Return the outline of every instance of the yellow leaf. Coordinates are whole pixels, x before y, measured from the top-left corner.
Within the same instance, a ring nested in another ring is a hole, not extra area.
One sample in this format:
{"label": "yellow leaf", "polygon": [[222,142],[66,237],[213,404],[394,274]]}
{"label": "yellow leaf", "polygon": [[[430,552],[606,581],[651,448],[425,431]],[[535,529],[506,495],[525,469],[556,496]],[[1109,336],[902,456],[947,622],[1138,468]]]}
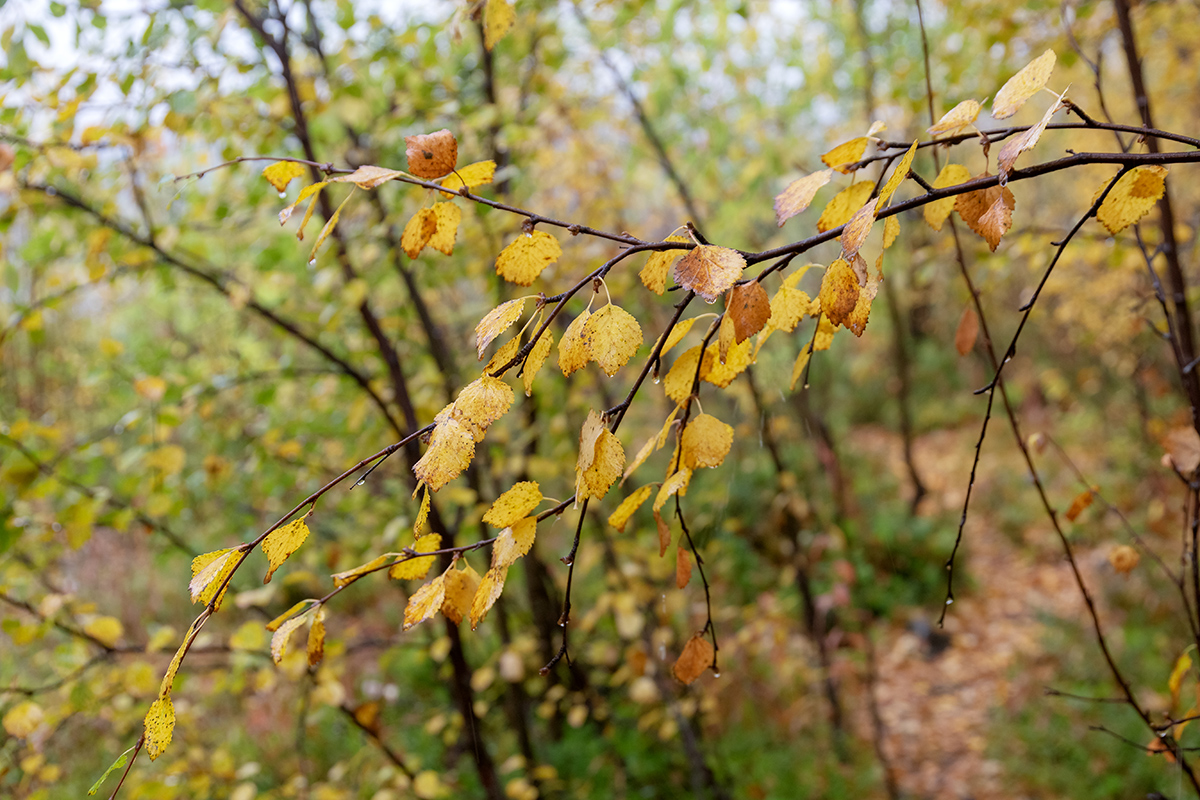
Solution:
{"label": "yellow leaf", "polygon": [[692,469],[703,467],[718,467],[730,451],[733,439],[733,428],[712,415],[701,414],[689,422],[682,435],[681,447],[683,465]]}
{"label": "yellow leaf", "polygon": [[[935,231],[940,231],[954,209],[956,201],[956,197],[948,197],[926,204],[924,208],[924,218],[927,224]],[[932,186],[937,189],[958,185],[971,179],[970,173],[964,166],[951,163],[943,167]]]}
{"label": "yellow leaf", "polygon": [[631,314],[610,302],[586,320],[582,334],[590,359],[595,361],[605,374],[611,377],[632,358],[642,344],[643,336],[639,323]]}
{"label": "yellow leaf", "polygon": [[511,387],[501,379],[485,375],[469,384],[461,391],[454,404],[455,416],[465,420],[471,424],[485,430],[495,421],[507,412],[514,400],[514,393]]}
{"label": "yellow leaf", "polygon": [[1049,49],[1027,65],[1006,82],[997,94],[993,102],[992,115],[997,120],[1008,118],[1017,112],[1027,100],[1042,89],[1048,80],[1055,66],[1056,54]]}
{"label": "yellow leaf", "polygon": [[854,213],[843,229],[840,239],[842,247],[842,258],[852,260],[858,252],[874,224],[876,216],[877,201],[869,198],[866,203]]}
{"label": "yellow leaf", "polygon": [[[639,274],[640,279],[644,286],[660,296],[664,293],[668,273],[675,260],[686,254],[687,250],[654,251]],[[668,237],[664,241],[673,242],[690,243],[690,238],[674,235]]]}
{"label": "yellow leaf", "polygon": [[854,308],[844,324],[856,336],[861,337],[867,324],[873,300],[877,294],[879,282],[874,278],[870,278],[866,286],[860,287],[858,299]]}
{"label": "yellow leaf", "polygon": [[679,404],[667,417],[656,439],[656,449],[663,449],[674,426],[675,419],[680,409]]}
{"label": "yellow leaf", "polygon": [[785,285],[780,288],[771,300],[768,328],[785,332],[792,332],[805,315],[811,313],[812,301],[806,292]]}
{"label": "yellow leaf", "polygon": [[491,51],[494,47],[506,34],[516,19],[515,11],[507,0],[487,0],[484,15],[484,43],[487,50]]}
{"label": "yellow leaf", "polygon": [[[986,223],[982,222],[982,217],[993,208],[998,199],[1002,199],[1010,213],[1015,207],[1015,197],[1006,187],[992,186],[987,188],[974,191],[957,196],[955,203],[955,209],[972,230],[980,236],[985,236],[985,226],[994,234],[1003,222],[1003,213],[996,210]],[[977,177],[988,177],[986,173]],[[992,246],[993,252],[996,246]],[[1011,213],[1009,217],[1011,223]]]}
{"label": "yellow leaf", "polygon": [[835,324],[843,324],[853,311],[858,301],[860,287],[856,275],[845,259],[839,258],[829,266],[824,276],[819,295],[822,312]]}
{"label": "yellow leaf", "polygon": [[677,494],[684,495],[692,474],[692,469],[683,467],[670,476],[660,487],[653,504],[653,510],[658,512],[673,495]]}
{"label": "yellow leaf", "polygon": [[1087,490],[1076,496],[1065,515],[1069,521],[1073,522],[1093,503],[1094,494],[1091,490]]}
{"label": "yellow leaf", "polygon": [[[310,255],[310,260],[315,260],[318,252],[323,242],[334,229],[336,226],[342,210],[351,198],[355,190],[353,188],[350,193],[337,208],[334,213],[328,220],[318,236]],[[303,222],[301,228],[301,234],[303,230]],[[304,222],[307,222],[307,213]]]}
{"label": "yellow leaf", "polygon": [[135,380],[134,385],[135,391],[142,397],[152,402],[157,402],[161,401],[165,394],[167,387],[166,381],[162,378],[157,376],[150,376]]}
{"label": "yellow leaf", "polygon": [[730,291],[727,303],[727,314],[732,317],[736,343],[740,343],[761,330],[767,323],[771,315],[771,303],[766,291],[758,281],[752,281],[745,284],[735,286]]}
{"label": "yellow leaf", "polygon": [[864,136],[850,140],[839,145],[821,156],[822,162],[841,173],[846,174],[852,171],[848,166],[859,162],[862,158],[870,138]]}
{"label": "yellow leaf", "polygon": [[523,312],[526,298],[519,298],[502,303],[487,313],[476,326],[475,331],[478,359],[482,360],[484,352],[494,339],[506,330],[519,319]]}
{"label": "yellow leaf", "polygon": [[1184,679],[1187,675],[1192,665],[1192,660],[1189,653],[1185,652],[1179,656],[1175,663],[1168,681],[1168,686],[1171,693],[1172,702],[1170,707],[1172,710],[1178,705],[1180,690]]}
{"label": "yellow leaf", "polygon": [[942,134],[956,134],[966,127],[973,124],[977,118],[982,107],[978,100],[968,99],[961,102],[941,117],[936,124],[927,129],[928,134],[935,136]]}
{"label": "yellow leaf", "polygon": [[403,630],[407,630],[423,621],[430,619],[441,609],[446,595],[445,573],[421,587],[411,596],[405,609]]}
{"label": "yellow leaf", "polygon": [[682,653],[672,668],[673,675],[684,684],[691,684],[707,669],[715,662],[715,651],[711,643],[701,634],[695,634],[687,642]]}
{"label": "yellow leaf", "polygon": [[[296,208],[300,203],[318,193],[328,184],[325,180],[309,185],[302,189],[296,200],[291,204],[280,212],[279,219],[281,226],[286,223]],[[310,203],[309,210],[305,218],[305,223],[310,216],[311,218],[312,203]],[[305,227],[302,223],[301,230]]]}
{"label": "yellow leaf", "polygon": [[467,468],[474,456],[475,435],[457,419],[447,418],[436,425],[431,435],[429,447],[426,452],[413,468],[414,474],[428,485],[432,491],[437,491]]}
{"label": "yellow leaf", "polygon": [[676,582],[677,588],[681,590],[685,588],[690,581],[692,570],[692,563],[688,552],[683,546],[677,547]]}
{"label": "yellow leaf", "polygon": [[836,327],[832,321],[825,315],[821,315],[819,319],[816,333],[814,337],[812,348],[815,351],[819,351],[828,350],[832,343]]}
{"label": "yellow leaf", "polygon": [[1065,92],[1051,105],[1037,124],[1007,141],[1001,149],[998,156],[999,173],[1003,182],[1015,163],[1022,153],[1033,148],[1048,125],[1055,112],[1064,107],[1061,99],[1065,96]]}
{"label": "yellow leaf", "polygon": [[193,622],[176,651],[161,682],[159,696],[165,696],[170,693],[175,678],[182,661],[196,631],[196,624]]}
{"label": "yellow leaf", "polygon": [[[314,601],[311,600],[302,600],[297,602],[286,611],[270,621],[265,625],[265,629],[272,632],[276,631],[285,621]],[[185,636],[185,644],[187,638]]]}
{"label": "yellow leaf", "polygon": [[352,173],[333,178],[328,182],[347,182],[352,183],[364,190],[370,190],[405,174],[400,171],[372,165],[361,165]]}
{"label": "yellow leaf", "polygon": [[668,524],[661,515],[659,509],[653,509],[653,515],[655,519],[660,549],[660,558],[663,556],[669,547],[671,539],[671,532]]}
{"label": "yellow leaf", "polygon": [[[617,437],[605,428],[602,428],[594,444],[593,455],[589,465],[581,470],[577,464],[577,503],[589,498],[602,498],[614,482],[621,476],[625,463],[624,451]],[[584,462],[581,453],[580,463]]]}
{"label": "yellow leaf", "polygon": [[457,161],[457,140],[447,128],[433,133],[405,137],[407,161],[410,173],[422,179],[431,180],[443,177],[453,170]]}
{"label": "yellow leaf", "polygon": [[914,141],[893,172],[879,194],[876,205],[876,213],[882,210],[903,181],[910,173],[912,161],[914,160],[918,146],[918,142]]}
{"label": "yellow leaf", "polygon": [[168,694],[157,698],[149,709],[144,719],[144,747],[151,760],[155,760],[164,752],[171,742],[175,723],[175,713],[172,700]]}
{"label": "yellow leaf", "polygon": [[586,309],[567,327],[559,343],[558,356],[559,366],[565,376],[569,376],[574,372],[587,364],[589,357],[589,353],[586,341],[584,337],[584,330],[591,312]]}
{"label": "yellow leaf", "polygon": [[164,445],[149,453],[146,459],[147,465],[161,472],[165,475],[173,475],[179,473],[186,464],[186,451],[178,445]]}
{"label": "yellow leaf", "polygon": [[441,608],[442,614],[457,625],[469,614],[472,602],[480,583],[480,575],[463,559],[463,569],[459,570],[452,564],[445,574],[445,595]]}
{"label": "yellow leaf", "polygon": [[735,250],[703,244],[693,249],[676,264],[673,271],[674,280],[682,287],[695,292],[711,305],[721,295],[734,285],[741,275],[746,265],[744,257]]}
{"label": "yellow leaf", "polygon": [[[441,181],[441,185],[445,187],[452,192],[457,192],[465,186],[469,190],[473,190],[479,186],[493,183],[496,164],[493,160],[485,160],[462,167]],[[450,196],[444,192],[442,196]]]}
{"label": "yellow leaf", "polygon": [[497,537],[492,549],[491,568],[500,568],[509,566],[528,553],[534,542],[536,534],[536,517],[526,517],[505,528]]}
{"label": "yellow leaf", "polygon": [[262,549],[269,562],[269,568],[263,580],[264,584],[269,582],[274,573],[306,540],[310,532],[306,522],[307,517],[301,517],[271,532],[262,543]]}
{"label": "yellow leaf", "polygon": [[657,437],[651,437],[643,446],[634,457],[627,465],[622,475],[622,483],[657,449],[655,446]]}
{"label": "yellow leaf", "polygon": [[273,634],[270,647],[272,658],[275,664],[280,664],[286,652],[291,635],[300,627],[308,621],[312,609],[298,616],[287,619]]}
{"label": "yellow leaf", "polygon": [[874,187],[870,181],[861,181],[850,186],[838,193],[825,208],[817,222],[817,230],[822,233],[838,227],[846,223],[856,211],[860,209],[870,198]]}
{"label": "yellow leaf", "polygon": [[531,396],[533,383],[536,376],[545,362],[553,346],[553,335],[548,328],[541,335],[530,351],[522,369],[522,378],[526,396]]}
{"label": "yellow leaf", "polygon": [[114,647],[124,633],[123,625],[117,618],[110,616],[100,616],[90,620],[82,627],[85,633],[109,647]]}
{"label": "yellow leaf", "polygon": [[1109,555],[1109,559],[1110,563],[1116,571],[1122,574],[1128,574],[1137,566],[1140,560],[1140,555],[1135,549],[1128,545],[1120,545],[1112,549]]}
{"label": "yellow leaf", "polygon": [[486,616],[488,612],[502,593],[509,567],[490,568],[482,578],[473,598],[470,612],[472,629],[475,629]]}
{"label": "yellow leaf", "polygon": [[513,360],[519,351],[521,346],[519,335],[504,344],[495,351],[483,369],[484,374],[490,376],[502,375],[501,371],[504,367],[507,372],[507,367]]}
{"label": "yellow leaf", "polygon": [[972,350],[976,342],[979,330],[979,320],[975,311],[971,306],[967,306],[964,310],[956,330],[955,339],[955,348],[960,356],[964,356]]}
{"label": "yellow leaf", "polygon": [[421,251],[427,244],[438,228],[438,214],[431,209],[423,208],[416,213],[408,222],[405,227],[401,239],[401,247],[410,259],[416,259]]}
{"label": "yellow leaf", "polygon": [[724,364],[730,348],[734,345],[735,331],[733,320],[730,314],[726,313],[721,318],[718,330],[718,360]]}
{"label": "yellow leaf", "polygon": [[33,701],[24,701],[15,705],[6,712],[1,723],[4,729],[10,736],[20,739],[28,738],[43,723],[45,716],[43,709]]}
{"label": "yellow leaf", "polygon": [[[666,395],[677,403],[684,403],[692,393],[694,381],[701,358],[701,349],[698,345],[689,349],[677,358],[664,379],[663,384]],[[702,370],[700,377],[703,379],[704,375]]]}
{"label": "yellow leaf", "polygon": [[279,161],[269,165],[263,169],[262,174],[278,192],[283,193],[293,179],[300,177],[306,172],[306,166],[293,161]]}
{"label": "yellow leaf", "polygon": [[502,250],[496,261],[496,272],[507,281],[522,286],[530,286],[546,267],[558,260],[562,253],[561,247],[557,239],[551,234],[538,230],[532,232],[519,234],[517,238]]}
{"label": "yellow leaf", "polygon": [[[1112,235],[1141,219],[1157,202],[1164,195],[1167,167],[1153,165],[1138,167],[1128,172],[1118,180],[1097,211],[1097,218]],[[1093,198],[1093,203],[1108,182],[1106,181]]]}
{"label": "yellow leaf", "polygon": [[331,576],[335,586],[339,588],[353,582],[363,575],[381,569],[393,560],[393,556],[385,554],[377,557],[366,563],[351,569],[336,573]]}
{"label": "yellow leaf", "polygon": [[998,197],[992,205],[978,220],[978,232],[987,242],[991,250],[995,251],[1003,236],[1012,226],[1012,210],[1004,201],[1004,197]]}
{"label": "yellow leaf", "polygon": [[649,497],[653,490],[652,483],[641,487],[625,498],[614,512],[608,517],[608,523],[620,532],[624,532],[629,519],[633,514]]}
{"label": "yellow leaf", "polygon": [[483,517],[483,522],[498,528],[507,528],[526,516],[541,503],[543,497],[537,482],[523,481],[516,484],[497,498]]}
{"label": "yellow leaf", "polygon": [[199,602],[207,606],[212,601],[220,588],[220,594],[213,608],[218,608],[227,588],[221,587],[238,563],[239,552],[237,548],[229,548],[197,556],[192,562],[192,578],[189,584],[189,589],[193,603]]}
{"label": "yellow leaf", "polygon": [[317,666],[322,660],[324,655],[325,627],[324,623],[325,615],[325,608],[322,604],[317,610],[313,618],[306,644],[306,653],[309,666]]}
{"label": "yellow leaf", "polygon": [[455,243],[457,230],[462,218],[462,213],[458,206],[451,202],[440,202],[434,204],[431,209],[435,214],[437,219],[437,228],[428,241],[428,246],[441,252],[446,255],[452,255]]}
{"label": "yellow leaf", "polygon": [[[436,560],[436,556],[424,556],[404,560],[392,566],[388,573],[389,578],[397,580],[408,579],[424,579]],[[441,546],[441,534],[429,534],[418,538],[411,547],[414,552],[425,553],[437,551]]]}
{"label": "yellow leaf", "polygon": [[789,390],[794,390],[799,380],[803,374],[811,357],[812,351],[810,345],[805,345],[794,363],[790,382],[789,386]]}
{"label": "yellow leaf", "polygon": [[832,170],[828,169],[816,172],[792,182],[786,189],[775,198],[774,205],[777,226],[781,228],[787,220],[807,209],[814,198],[817,191],[829,182],[832,176]]}
{"label": "yellow leaf", "polygon": [[897,214],[886,218],[885,223],[883,245],[884,250],[890,248],[899,234],[900,228]]}
{"label": "yellow leaf", "polygon": [[426,532],[431,504],[431,497],[429,489],[425,488],[420,506],[413,525],[413,529],[414,537],[420,539]]}
{"label": "yellow leaf", "polygon": [[691,330],[697,318],[690,318],[677,323],[672,329],[659,353],[660,358],[668,352]]}

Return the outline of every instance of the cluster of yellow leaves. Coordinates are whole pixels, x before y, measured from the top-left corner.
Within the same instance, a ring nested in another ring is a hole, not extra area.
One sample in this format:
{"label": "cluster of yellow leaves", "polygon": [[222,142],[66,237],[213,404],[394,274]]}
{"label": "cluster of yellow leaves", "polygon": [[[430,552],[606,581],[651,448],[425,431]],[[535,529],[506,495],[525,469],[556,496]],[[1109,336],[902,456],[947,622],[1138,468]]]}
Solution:
{"label": "cluster of yellow leaves", "polygon": [[326,613],[324,604],[309,600],[305,600],[298,603],[266,625],[267,630],[274,632],[269,646],[274,664],[280,664],[286,654],[292,634],[306,623],[310,625],[306,645],[307,662],[311,666],[316,666],[323,659],[325,636],[325,619]]}
{"label": "cluster of yellow leaves", "polygon": [[643,335],[640,325],[634,316],[618,306],[610,302],[594,314],[586,310],[569,325],[559,344],[559,367],[566,376],[583,367],[590,361],[595,361],[607,376],[612,376],[632,358],[643,343]]}
{"label": "cluster of yellow leaves", "polygon": [[482,440],[487,428],[508,410],[514,399],[513,390],[502,380],[485,375],[465,387],[455,400],[436,415],[427,451],[413,467],[414,474],[435,492],[467,468],[474,456],[475,444]]}

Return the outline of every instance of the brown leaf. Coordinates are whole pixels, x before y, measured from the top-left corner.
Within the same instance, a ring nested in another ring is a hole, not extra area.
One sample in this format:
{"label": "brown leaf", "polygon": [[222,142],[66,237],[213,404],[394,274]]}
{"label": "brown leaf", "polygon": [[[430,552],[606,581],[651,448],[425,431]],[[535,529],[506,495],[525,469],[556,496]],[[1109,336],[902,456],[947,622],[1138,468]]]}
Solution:
{"label": "brown leaf", "polygon": [[849,260],[853,259],[858,252],[874,224],[876,217],[877,199],[868,199],[853,215],[845,224],[840,240],[842,245],[842,258]]}
{"label": "brown leaf", "polygon": [[741,275],[746,265],[744,257],[735,250],[703,244],[693,249],[676,264],[673,271],[673,277],[678,284],[686,289],[694,291],[710,304],[732,287]]}
{"label": "brown leaf", "polygon": [[701,634],[695,634],[690,638],[672,669],[674,676],[685,684],[691,684],[707,669],[713,664],[715,657],[715,651],[710,641]]}
{"label": "brown leaf", "polygon": [[993,204],[978,220],[979,232],[987,242],[990,248],[994,252],[998,246],[1004,234],[1012,227],[1012,209],[1008,207],[1001,196]]}
{"label": "brown leaf", "polygon": [[656,509],[653,513],[656,523],[657,530],[660,548],[660,557],[664,556],[669,546],[671,539],[671,532],[668,524],[661,515],[660,511]]}
{"label": "brown leaf", "polygon": [[1094,494],[1091,490],[1087,490],[1076,496],[1065,515],[1069,521],[1074,522],[1082,513],[1087,508],[1093,503]]}
{"label": "brown leaf", "polygon": [[[955,202],[955,209],[972,230],[980,236],[984,236],[982,218],[994,205],[998,199],[1003,199],[1005,205],[1011,212],[1015,207],[1015,196],[1006,188],[997,185],[959,195]],[[989,177],[986,172],[976,178]]]}
{"label": "brown leaf", "polygon": [[955,335],[955,348],[960,356],[965,356],[973,349],[979,333],[979,320],[976,312],[973,307],[967,305],[962,314]]}
{"label": "brown leaf", "polygon": [[457,164],[457,140],[447,128],[433,133],[404,137],[407,148],[406,156],[410,172],[417,177],[428,180],[440,178],[450,173]]}
{"label": "brown leaf", "polygon": [[1165,447],[1176,469],[1185,475],[1189,475],[1200,466],[1200,436],[1193,427],[1182,427],[1171,430],[1166,436]]}
{"label": "brown leaf", "polygon": [[684,589],[690,581],[693,567],[688,550],[681,546],[677,550],[676,579],[676,585],[678,589]]}
{"label": "brown leaf", "polygon": [[1128,545],[1119,545],[1112,550],[1108,557],[1111,564],[1115,570],[1122,574],[1129,574],[1138,564],[1140,560],[1140,556],[1134,548]]}
{"label": "brown leaf", "polygon": [[736,343],[740,343],[749,337],[757,333],[765,326],[771,315],[771,303],[766,291],[758,281],[735,286],[730,292],[727,303],[727,313],[732,316]]}

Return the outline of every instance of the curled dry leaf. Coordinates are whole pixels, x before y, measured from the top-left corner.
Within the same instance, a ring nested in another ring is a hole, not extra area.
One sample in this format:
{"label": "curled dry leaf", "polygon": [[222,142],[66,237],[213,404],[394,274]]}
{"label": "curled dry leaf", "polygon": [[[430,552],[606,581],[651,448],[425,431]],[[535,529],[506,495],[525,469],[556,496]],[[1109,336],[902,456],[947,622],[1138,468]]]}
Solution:
{"label": "curled dry leaf", "polygon": [[744,284],[734,286],[730,291],[727,303],[727,314],[731,316],[734,329],[736,343],[740,343],[762,330],[771,316],[771,301],[761,283],[754,281]]}
{"label": "curled dry leaf", "polygon": [[1128,545],[1119,545],[1111,551],[1108,558],[1110,563],[1116,571],[1122,574],[1128,574],[1137,566],[1140,560],[1140,555],[1134,548]]}
{"label": "curled dry leaf", "polygon": [[1071,505],[1065,514],[1067,520],[1073,522],[1092,504],[1094,497],[1094,491],[1088,490],[1081,493],[1074,498]]}
{"label": "curled dry leaf", "polygon": [[361,165],[352,173],[329,179],[330,183],[337,182],[352,183],[365,190],[373,189],[404,174],[400,171],[372,165]]}
{"label": "curled dry leaf", "polygon": [[695,634],[687,642],[682,653],[672,668],[673,675],[684,684],[691,684],[707,669],[713,665],[715,658],[715,651],[710,641],[701,634]]}
{"label": "curled dry leaf", "polygon": [[744,257],[735,250],[709,245],[702,245],[693,249],[676,264],[673,271],[674,281],[684,288],[695,292],[711,304],[735,284],[746,266]]}
{"label": "curled dry leaf", "polygon": [[1064,107],[1062,100],[1065,95],[1065,91],[1045,113],[1038,123],[1005,143],[998,155],[999,172],[1002,182],[1006,182],[1008,174],[1011,170],[1017,159],[1022,153],[1033,148],[1048,125],[1052,117],[1059,109]]}
{"label": "curled dry leaf", "polygon": [[945,134],[956,134],[966,127],[973,124],[979,115],[982,105],[972,98],[961,102],[945,114],[934,125],[927,129],[927,133],[934,136]]}
{"label": "curled dry leaf", "polygon": [[411,173],[419,178],[430,180],[443,177],[453,170],[457,162],[457,140],[447,128],[433,133],[405,137],[407,162]]}
{"label": "curled dry leaf", "polygon": [[676,585],[678,589],[682,590],[689,584],[692,573],[692,563],[689,552],[684,547],[680,546],[677,550],[676,579]]}
{"label": "curled dry leaf", "polygon": [[[1010,212],[1015,208],[1015,196],[1005,187],[995,185],[984,189],[980,189],[957,196],[955,203],[955,209],[972,230],[980,236],[985,236],[984,229],[981,219],[994,205],[998,199],[1003,199],[1005,205]],[[990,222],[995,223],[1003,221],[994,215]],[[975,178],[991,177],[986,172]]]}
{"label": "curled dry leaf", "polygon": [[994,99],[992,109],[992,115],[997,120],[1008,118],[1017,112],[1026,101],[1045,86],[1055,66],[1056,58],[1054,51],[1049,49],[1028,64],[1005,83]]}
{"label": "curled dry leaf", "polygon": [[798,179],[789,184],[786,189],[775,198],[774,205],[777,226],[781,227],[788,219],[801,213],[808,208],[814,198],[817,191],[830,181],[833,173],[833,169],[826,169],[811,174],[803,178]]}
{"label": "curled dry leaf", "polygon": [[1005,202],[1003,197],[998,197],[992,205],[978,220],[979,233],[985,240],[993,253],[997,248],[1003,236],[1012,226],[1012,210]]}

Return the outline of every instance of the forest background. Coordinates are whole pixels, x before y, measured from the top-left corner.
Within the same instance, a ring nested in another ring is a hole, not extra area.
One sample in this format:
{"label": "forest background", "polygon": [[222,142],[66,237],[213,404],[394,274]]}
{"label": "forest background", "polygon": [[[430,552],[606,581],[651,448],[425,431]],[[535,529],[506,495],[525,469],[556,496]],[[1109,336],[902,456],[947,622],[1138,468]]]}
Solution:
{"label": "forest background", "polygon": [[512,797],[1176,797],[1200,792],[1192,766],[1197,695],[1200,394],[1192,336],[1200,192],[1193,181],[1200,17],[1188,2],[636,2],[8,2],[0,6],[0,667],[0,794],[21,798],[76,796],[283,798]]}

